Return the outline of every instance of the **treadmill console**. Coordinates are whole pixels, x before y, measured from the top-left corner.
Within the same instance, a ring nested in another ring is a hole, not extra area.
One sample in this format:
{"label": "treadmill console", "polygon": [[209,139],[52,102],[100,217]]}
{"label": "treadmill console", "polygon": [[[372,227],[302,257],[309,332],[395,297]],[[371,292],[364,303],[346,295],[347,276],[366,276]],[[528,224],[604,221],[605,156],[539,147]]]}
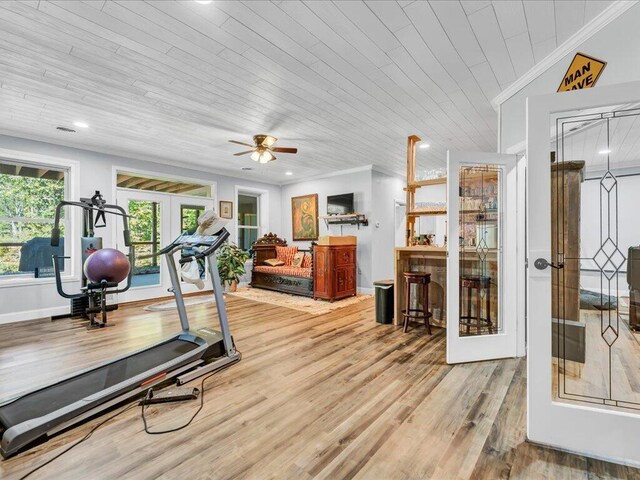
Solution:
{"label": "treadmill console", "polygon": [[209,246],[216,242],[219,236],[217,235],[196,235],[182,234],[176,239],[175,243],[183,244],[198,245],[205,245]]}

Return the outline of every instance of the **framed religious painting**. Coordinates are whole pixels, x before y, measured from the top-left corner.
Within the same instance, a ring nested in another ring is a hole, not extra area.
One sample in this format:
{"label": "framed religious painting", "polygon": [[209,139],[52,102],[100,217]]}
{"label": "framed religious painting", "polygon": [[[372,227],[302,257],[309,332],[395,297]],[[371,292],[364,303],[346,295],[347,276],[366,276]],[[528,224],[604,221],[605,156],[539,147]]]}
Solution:
{"label": "framed religious painting", "polygon": [[310,194],[296,197],[292,197],[291,201],[292,221],[292,233],[293,241],[309,241],[318,239],[318,194]]}

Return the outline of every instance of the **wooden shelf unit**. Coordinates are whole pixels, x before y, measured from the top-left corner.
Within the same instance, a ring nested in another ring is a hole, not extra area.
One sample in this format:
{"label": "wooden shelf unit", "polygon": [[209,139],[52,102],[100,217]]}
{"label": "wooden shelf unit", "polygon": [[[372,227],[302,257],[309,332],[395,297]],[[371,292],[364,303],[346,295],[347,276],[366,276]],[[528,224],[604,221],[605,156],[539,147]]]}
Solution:
{"label": "wooden shelf unit", "polygon": [[426,186],[445,184],[447,183],[447,177],[439,177],[439,178],[420,180],[409,181],[406,188],[418,188]]}
{"label": "wooden shelf unit", "polygon": [[446,215],[447,211],[446,206],[440,207],[416,207],[415,200],[416,189],[423,187],[446,184],[447,180],[446,176],[432,179],[420,180],[415,180],[416,160],[416,144],[422,140],[417,135],[410,135],[407,140],[407,184],[405,189],[406,195],[406,219],[405,242],[406,246],[412,246],[413,239],[415,238],[415,222],[417,217],[432,215]]}
{"label": "wooden shelf unit", "polygon": [[447,213],[447,209],[443,207],[444,208],[436,207],[427,207],[423,208],[417,208],[406,213],[407,216],[413,216],[434,215],[443,215]]}

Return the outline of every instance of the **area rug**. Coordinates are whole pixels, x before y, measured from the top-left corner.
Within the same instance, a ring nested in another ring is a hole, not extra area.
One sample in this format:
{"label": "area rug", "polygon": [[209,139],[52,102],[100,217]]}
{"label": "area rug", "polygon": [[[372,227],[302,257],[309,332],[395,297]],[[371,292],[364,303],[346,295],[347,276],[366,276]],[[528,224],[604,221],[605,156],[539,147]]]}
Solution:
{"label": "area rug", "polygon": [[[175,300],[170,300],[165,302],[155,303],[144,307],[144,311],[168,311],[177,309]],[[188,297],[184,299],[185,306],[189,306],[202,304],[209,303],[215,303],[213,296],[205,295],[207,296]]]}
{"label": "area rug", "polygon": [[250,300],[279,306],[307,313],[313,315],[320,315],[362,302],[371,298],[371,295],[358,294],[357,296],[331,302],[320,300],[315,301],[311,298],[270,291],[262,289],[247,287],[239,287],[236,292],[227,292],[228,295]]}

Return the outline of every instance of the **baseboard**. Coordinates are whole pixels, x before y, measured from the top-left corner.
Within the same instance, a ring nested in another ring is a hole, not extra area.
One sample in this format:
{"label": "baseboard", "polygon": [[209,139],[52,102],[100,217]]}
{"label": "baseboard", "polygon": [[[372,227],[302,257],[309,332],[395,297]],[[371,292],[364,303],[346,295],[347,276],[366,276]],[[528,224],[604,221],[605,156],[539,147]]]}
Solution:
{"label": "baseboard", "polygon": [[0,314],[0,324],[4,324],[28,321],[59,315],[69,314],[70,310],[69,304],[64,306],[54,307],[32,310],[15,312],[3,314]]}
{"label": "baseboard", "polygon": [[373,295],[375,289],[371,288],[358,287],[357,290],[358,293],[363,294],[369,295]]}

